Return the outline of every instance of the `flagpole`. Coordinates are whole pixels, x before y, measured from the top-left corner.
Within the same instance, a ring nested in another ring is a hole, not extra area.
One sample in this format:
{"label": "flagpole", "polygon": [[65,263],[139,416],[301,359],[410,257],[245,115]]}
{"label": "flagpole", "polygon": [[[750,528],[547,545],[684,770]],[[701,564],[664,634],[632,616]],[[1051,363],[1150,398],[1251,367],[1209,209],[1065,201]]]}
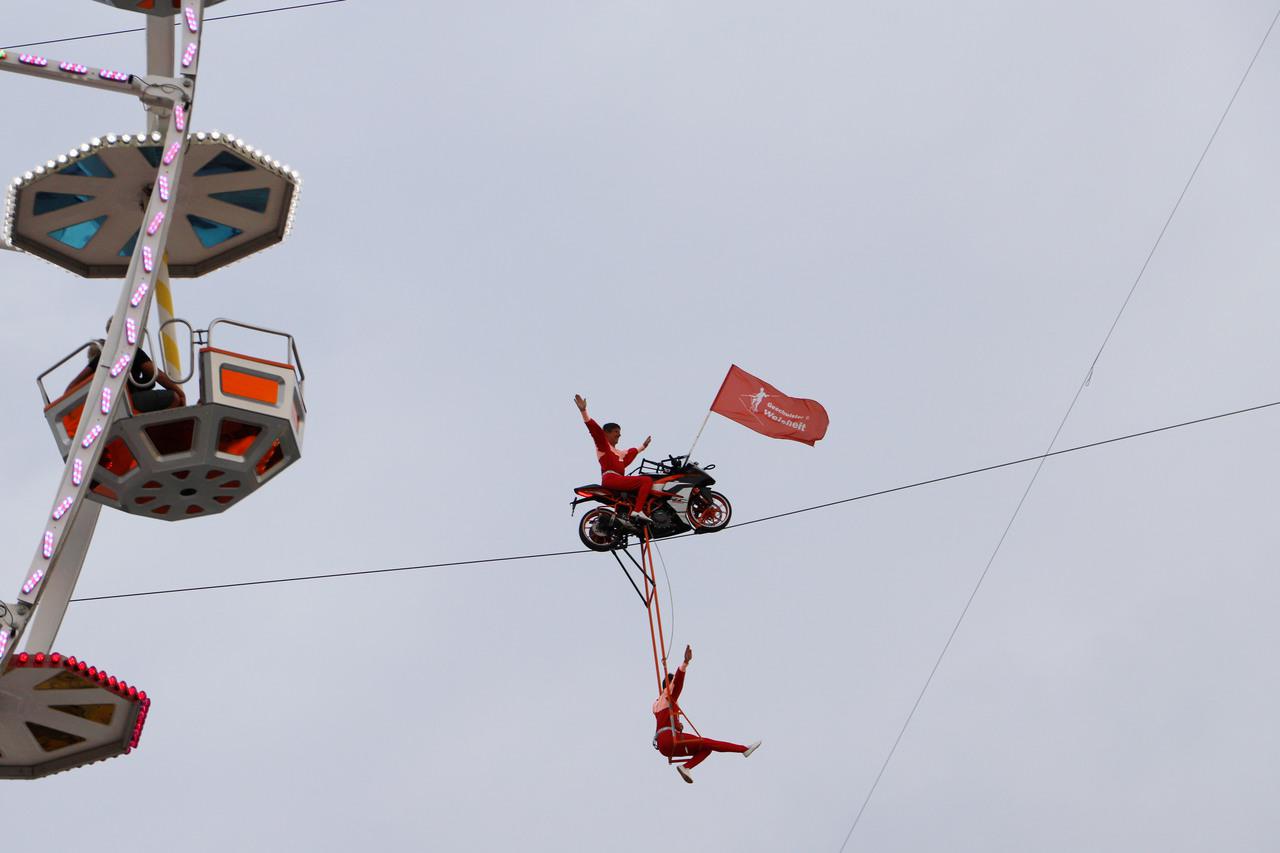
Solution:
{"label": "flagpole", "polygon": [[685,464],[691,463],[691,454],[708,422],[711,413],[711,409],[709,409],[697,433],[689,450],[685,456]]}
{"label": "flagpole", "polygon": [[694,435],[694,443],[690,444],[689,448],[689,452],[685,453],[685,462],[692,462],[692,456],[694,456],[694,448],[698,446],[698,439],[703,437],[703,430],[707,428],[707,421],[712,419],[712,412],[716,407],[716,402],[719,398],[733,372],[733,368],[736,368],[737,364],[730,364],[723,380],[721,380],[721,387],[716,389],[716,396],[712,397],[712,405],[707,411],[707,415],[703,420],[703,424],[698,429],[698,434]]}

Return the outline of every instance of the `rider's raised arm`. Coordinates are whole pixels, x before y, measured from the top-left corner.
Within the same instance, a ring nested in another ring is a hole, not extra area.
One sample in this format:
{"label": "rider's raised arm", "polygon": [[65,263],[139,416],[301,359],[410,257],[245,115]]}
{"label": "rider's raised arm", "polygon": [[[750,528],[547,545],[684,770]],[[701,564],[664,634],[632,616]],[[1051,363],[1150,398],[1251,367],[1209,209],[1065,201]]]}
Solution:
{"label": "rider's raised arm", "polygon": [[682,663],[678,668],[674,676],[671,692],[671,701],[677,701],[681,693],[683,686],[687,668],[687,664]]}
{"label": "rider's raised arm", "polygon": [[607,453],[610,449],[605,435],[602,429],[596,421],[590,417],[585,408],[582,412],[584,422],[593,440],[598,451],[602,453]]}
{"label": "rider's raised arm", "polygon": [[627,451],[623,460],[623,465],[628,466],[633,462],[636,457],[648,447],[651,441],[651,437],[646,437],[645,441],[638,447],[633,447]]}

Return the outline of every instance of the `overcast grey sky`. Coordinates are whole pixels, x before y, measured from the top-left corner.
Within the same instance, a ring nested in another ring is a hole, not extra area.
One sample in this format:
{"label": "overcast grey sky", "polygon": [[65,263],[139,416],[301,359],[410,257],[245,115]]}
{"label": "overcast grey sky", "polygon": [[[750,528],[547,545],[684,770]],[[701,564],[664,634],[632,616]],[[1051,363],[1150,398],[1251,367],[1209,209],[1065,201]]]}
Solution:
{"label": "overcast grey sky", "polygon": [[[833,426],[816,448],[769,440],[714,418],[699,445],[742,520],[1042,451],[1274,13],[1274,2],[659,2],[350,3],[209,25],[194,125],[236,133],[304,174],[295,235],[272,251],[176,288],[179,313],[201,324],[222,315],[293,331],[308,371],[309,424],[302,462],[228,514],[171,525],[105,513],[78,591],[83,595],[576,548],[569,489],[598,473],[571,395],[663,453],[686,448],[730,361],[828,409]],[[715,755],[687,787],[650,747],[652,682],[645,614],[608,557],[592,555],[72,606],[56,645],[146,689],[155,699],[141,748],[129,757],[5,790],[0,814],[23,849],[60,851],[81,840],[139,850],[835,851],[1032,471],[1021,467],[664,546],[675,594],[674,644],[696,647],[684,705],[706,735],[766,743],[750,760]],[[848,848],[861,851],[1271,851],[1280,846],[1277,524],[1278,412],[1268,411],[1049,461]],[[1064,446],[1276,399],[1280,42],[1264,50],[1061,438]],[[10,322],[0,345],[8,472],[0,541],[15,589],[52,497],[60,463],[31,378],[102,325],[117,284],[79,280],[36,259],[0,254]],[[142,128],[142,110],[129,100],[13,76],[0,80],[8,116],[0,173],[14,175],[92,136]],[[4,45],[137,25],[142,19],[86,1],[7,3],[0,35]],[[48,47],[48,56],[142,70],[142,37],[136,34]],[[218,14],[271,7],[260,1],[224,3]]]}

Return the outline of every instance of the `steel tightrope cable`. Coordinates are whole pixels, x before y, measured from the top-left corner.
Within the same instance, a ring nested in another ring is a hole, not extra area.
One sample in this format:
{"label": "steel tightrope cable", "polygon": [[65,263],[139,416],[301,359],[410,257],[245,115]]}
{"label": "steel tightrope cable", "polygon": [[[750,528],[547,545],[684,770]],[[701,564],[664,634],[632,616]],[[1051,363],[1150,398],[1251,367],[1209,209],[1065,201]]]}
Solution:
{"label": "steel tightrope cable", "polygon": [[[1279,400],[1096,441],[1032,456],[1028,456],[926,479],[761,517],[730,525],[727,531],[828,508],[862,501],[1034,462],[1184,428],[1257,412],[1280,406]],[[400,573],[433,569],[511,562],[596,553],[586,548],[391,567],[334,572],[111,594],[73,598],[72,602],[88,602],[163,595],[384,574]],[[692,533],[663,540],[672,541],[693,538]]]}

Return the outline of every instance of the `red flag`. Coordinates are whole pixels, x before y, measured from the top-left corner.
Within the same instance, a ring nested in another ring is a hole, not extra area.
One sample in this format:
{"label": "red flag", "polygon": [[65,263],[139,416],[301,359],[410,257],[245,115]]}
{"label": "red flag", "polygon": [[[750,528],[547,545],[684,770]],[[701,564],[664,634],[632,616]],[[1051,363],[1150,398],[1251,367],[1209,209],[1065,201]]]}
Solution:
{"label": "red flag", "polygon": [[825,436],[828,425],[828,415],[822,405],[813,400],[786,396],[769,384],[732,365],[712,405],[711,410],[771,438],[788,439],[812,445]]}

